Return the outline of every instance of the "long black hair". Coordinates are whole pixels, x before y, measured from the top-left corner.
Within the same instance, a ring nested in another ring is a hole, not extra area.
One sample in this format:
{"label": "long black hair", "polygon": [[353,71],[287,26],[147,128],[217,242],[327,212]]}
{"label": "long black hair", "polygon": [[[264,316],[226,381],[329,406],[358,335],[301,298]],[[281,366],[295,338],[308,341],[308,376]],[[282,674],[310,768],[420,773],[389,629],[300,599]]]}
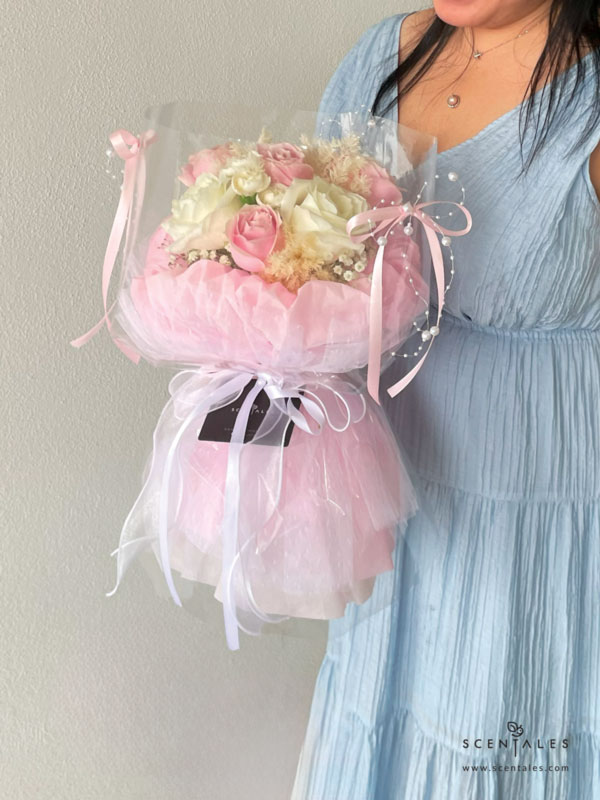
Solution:
{"label": "long black hair", "polygon": [[[542,131],[538,136],[539,112],[535,129],[536,137],[525,168],[529,166],[545,142],[568,76],[563,68],[566,51],[569,65],[575,53],[577,57],[576,78],[573,94],[568,98],[567,107],[575,100],[578,86],[585,78],[586,63],[581,62],[582,47],[587,45],[594,49],[591,58],[594,65],[596,88],[590,119],[575,148],[584,143],[595,129],[600,117],[600,0],[552,0],[549,15],[549,33],[543,50],[537,62],[527,87],[519,113],[519,125],[522,161],[523,143],[522,117],[526,109],[525,128],[529,124],[535,101],[534,96],[544,74],[549,66],[549,100]],[[387,76],[379,88],[371,110],[373,114],[384,116],[432,66],[457,28],[445,22],[435,15],[418,44],[391,74]],[[397,92],[384,108],[383,99],[393,88]],[[419,68],[404,87],[402,79],[420,64]]]}

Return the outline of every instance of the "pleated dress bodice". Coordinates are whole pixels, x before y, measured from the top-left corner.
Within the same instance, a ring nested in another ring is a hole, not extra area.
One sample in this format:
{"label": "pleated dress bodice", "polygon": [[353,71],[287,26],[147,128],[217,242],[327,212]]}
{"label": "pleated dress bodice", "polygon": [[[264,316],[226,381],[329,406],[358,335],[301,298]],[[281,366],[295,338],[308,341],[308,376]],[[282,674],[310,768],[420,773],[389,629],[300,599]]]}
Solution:
{"label": "pleated dress bodice", "polygon": [[[600,491],[600,203],[589,176],[589,156],[600,139],[600,122],[580,147],[575,147],[588,123],[595,90],[591,52],[582,59],[586,73],[568,110],[563,101],[547,135],[544,148],[522,176],[519,131],[520,105],[504,114],[471,138],[437,155],[437,174],[455,170],[465,188],[465,204],[474,219],[470,234],[452,239],[456,272],[446,299],[440,332],[419,374],[394,400],[382,392],[388,416],[416,474],[435,482],[492,497],[507,499],[599,499]],[[372,104],[380,83],[397,62],[400,26],[407,14],[398,14],[370,27],[346,55],[324,92],[320,111],[332,113]],[[538,107],[544,115],[549,86],[536,91],[532,125],[524,130],[523,159],[528,157]],[[398,361],[385,372],[382,387],[390,384],[406,371]],[[574,92],[577,64],[567,70],[564,100]],[[387,115],[398,120],[397,104]],[[437,195],[450,183],[439,180]]]}

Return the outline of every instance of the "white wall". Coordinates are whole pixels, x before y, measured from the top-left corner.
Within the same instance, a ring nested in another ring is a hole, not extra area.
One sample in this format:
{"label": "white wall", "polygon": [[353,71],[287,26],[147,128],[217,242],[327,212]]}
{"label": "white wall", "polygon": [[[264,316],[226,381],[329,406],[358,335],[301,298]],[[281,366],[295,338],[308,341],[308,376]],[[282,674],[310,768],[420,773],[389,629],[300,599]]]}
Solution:
{"label": "white wall", "polygon": [[361,32],[378,19],[412,7],[400,0],[304,0],[210,0],[65,0],[24,2],[1,0],[0,94],[2,159],[0,230],[2,323],[2,486],[0,796],[18,800],[282,800],[289,796],[327,631],[315,640],[243,636],[239,652],[228,652],[222,632],[222,606],[214,600],[212,626],[158,596],[143,568],[134,566],[114,598],[104,598],[114,581],[114,561],[109,556],[138,487],[154,424],[166,397],[167,374],[147,366],[133,367],[111,343],[105,332],[80,352],[67,344],[100,316],[100,267],[116,203],[115,188],[103,171],[109,132],[120,126],[136,130],[140,112],[147,104],[201,96],[216,103],[239,99],[263,104],[285,102],[315,108],[330,73]]}

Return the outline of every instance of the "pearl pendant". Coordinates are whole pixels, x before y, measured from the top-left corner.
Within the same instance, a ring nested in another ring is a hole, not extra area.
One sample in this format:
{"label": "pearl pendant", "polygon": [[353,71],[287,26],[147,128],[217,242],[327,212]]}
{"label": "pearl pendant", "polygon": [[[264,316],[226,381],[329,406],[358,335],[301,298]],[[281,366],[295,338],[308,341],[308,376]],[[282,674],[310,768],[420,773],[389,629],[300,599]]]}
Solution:
{"label": "pearl pendant", "polygon": [[447,99],[447,104],[450,108],[454,108],[458,106],[460,102],[460,96],[459,96],[455,94],[451,94]]}

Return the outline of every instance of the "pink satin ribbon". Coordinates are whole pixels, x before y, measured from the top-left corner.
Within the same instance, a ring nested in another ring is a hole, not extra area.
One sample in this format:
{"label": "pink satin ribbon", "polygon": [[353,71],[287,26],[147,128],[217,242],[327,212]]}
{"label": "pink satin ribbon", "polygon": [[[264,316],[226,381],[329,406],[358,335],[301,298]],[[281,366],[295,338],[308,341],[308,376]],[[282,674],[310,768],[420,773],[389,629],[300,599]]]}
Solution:
{"label": "pink satin ribbon", "polygon": [[88,342],[102,327],[105,323],[115,343],[127,357],[137,364],[141,356],[127,343],[113,335],[109,315],[114,307],[107,308],[108,289],[123,235],[127,229],[125,251],[127,253],[133,201],[137,196],[138,208],[143,199],[146,175],[144,153],[144,148],[156,139],[155,131],[149,130],[138,137],[123,129],[118,129],[110,135],[110,140],[115,152],[125,161],[123,182],[117,209],[111,230],[104,258],[102,274],[102,295],[104,314],[97,324],[86,333],[69,343],[73,346],[79,348]]}
{"label": "pink satin ribbon", "polygon": [[[443,256],[436,232],[449,236],[462,236],[469,232],[473,223],[470,212],[461,204],[450,201],[430,201],[414,205],[409,202],[399,205],[384,206],[354,215],[347,223],[347,232],[353,242],[360,243],[371,237],[385,240],[395,226],[401,224],[407,217],[412,216],[423,224],[432,256],[438,301],[438,309],[436,325],[439,326],[445,295],[445,281]],[[386,243],[381,243],[378,249],[373,268],[370,299],[369,324],[369,358],[367,378],[367,386],[369,394],[379,404],[379,385],[381,372],[383,309],[382,287],[383,257]],[[449,205],[460,209],[464,214],[467,222],[464,228],[459,230],[450,230],[441,226],[421,209],[430,205]],[[415,366],[399,381],[387,389],[389,396],[394,397],[408,385],[420,369],[433,342],[433,338]],[[353,232],[366,225],[371,226],[366,234]]]}

